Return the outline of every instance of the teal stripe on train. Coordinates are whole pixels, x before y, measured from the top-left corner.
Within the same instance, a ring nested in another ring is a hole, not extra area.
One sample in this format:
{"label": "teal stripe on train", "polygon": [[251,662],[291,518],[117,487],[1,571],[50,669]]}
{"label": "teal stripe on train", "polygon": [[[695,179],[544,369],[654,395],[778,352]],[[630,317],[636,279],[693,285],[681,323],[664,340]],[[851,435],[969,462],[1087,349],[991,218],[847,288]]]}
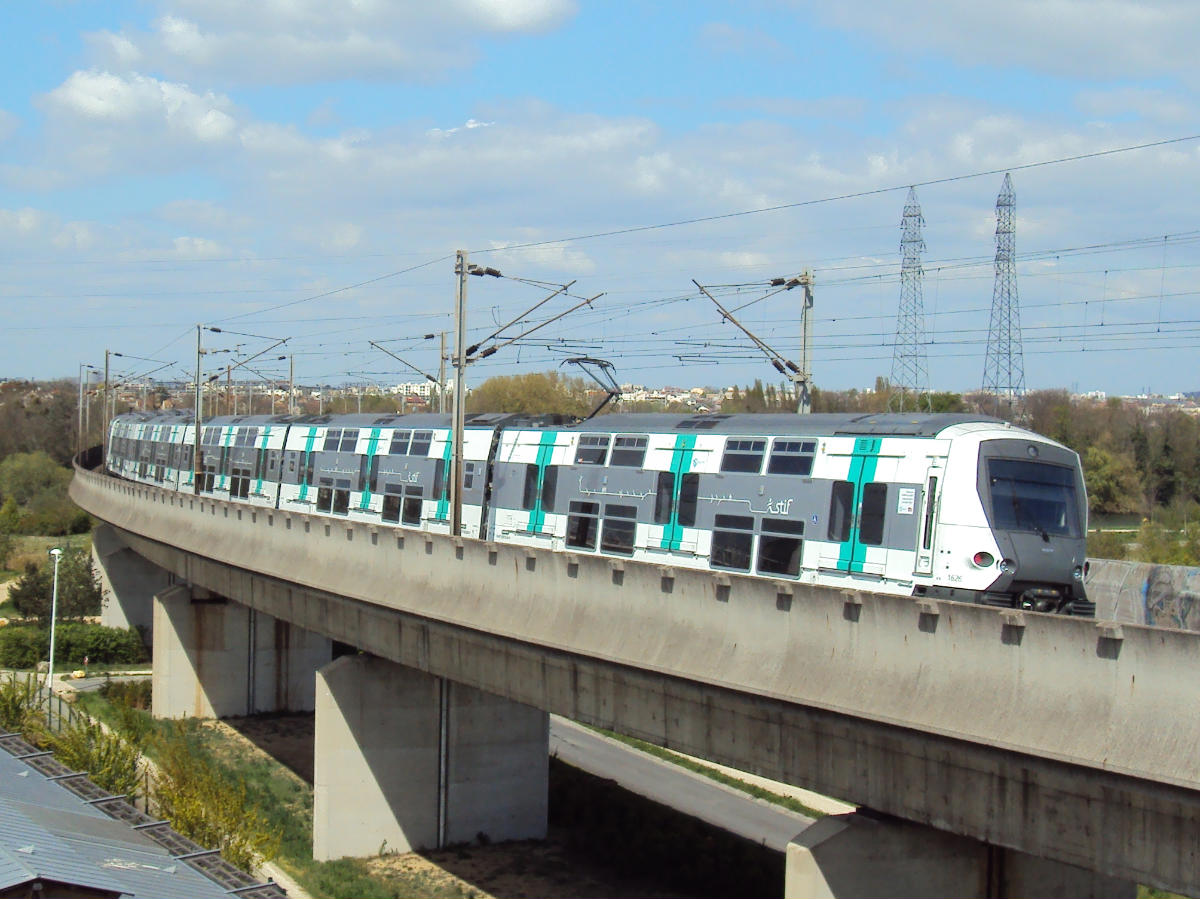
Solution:
{"label": "teal stripe on train", "polygon": [[367,460],[367,479],[363,486],[362,496],[359,508],[360,512],[369,510],[371,497],[370,484],[370,477],[371,469],[375,462],[376,453],[380,440],[381,429],[377,427],[371,429],[366,452]]}
{"label": "teal stripe on train", "polygon": [[[448,431],[442,457],[443,467],[443,474],[441,491],[437,499],[436,520],[443,522],[448,521],[450,501],[449,496],[449,485],[454,477],[454,473],[451,459],[453,447],[452,442],[452,434]],[[465,433],[463,447],[465,456]],[[465,477],[465,461],[464,463],[464,479]]]}
{"label": "teal stripe on train", "polygon": [[839,551],[838,568],[854,572],[862,572],[864,567],[866,547],[859,542],[859,525],[864,485],[874,481],[882,442],[881,438],[856,438],[847,480],[853,484],[852,523],[847,540],[841,543]]}
{"label": "teal stripe on train", "polygon": [[307,482],[307,463],[312,453],[317,431],[316,427],[310,426],[301,458],[300,479],[300,491],[298,499],[299,502],[305,502],[307,498],[309,486]]}
{"label": "teal stripe on train", "polygon": [[660,548],[673,551],[680,549],[682,542],[682,527],[679,523],[679,503],[681,492],[683,475],[690,471],[696,442],[696,435],[676,435],[676,441],[672,453],[670,469],[674,476],[670,517],[664,527]]}
{"label": "teal stripe on train", "polygon": [[530,513],[527,529],[530,533],[541,533],[545,523],[545,514],[542,504],[542,493],[544,479],[547,467],[551,462],[553,451],[557,438],[557,432],[546,431],[542,432],[535,461],[538,469],[534,503]]}

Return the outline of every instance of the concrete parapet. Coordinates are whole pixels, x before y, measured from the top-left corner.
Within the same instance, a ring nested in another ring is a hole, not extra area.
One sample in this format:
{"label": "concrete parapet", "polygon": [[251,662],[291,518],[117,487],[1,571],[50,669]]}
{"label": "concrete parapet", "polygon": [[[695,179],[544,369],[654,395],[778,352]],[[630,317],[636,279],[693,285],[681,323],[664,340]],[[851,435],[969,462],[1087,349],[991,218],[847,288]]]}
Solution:
{"label": "concrete parapet", "polygon": [[1086,587],[1089,598],[1096,602],[1098,618],[1132,623],[1200,631],[1200,568],[1114,560],[1090,559]]}
{"label": "concrete parapet", "polygon": [[313,854],[319,860],[375,854],[385,849],[402,852],[474,840],[481,834],[492,840],[545,838],[547,817],[548,715],[544,712],[375,657],[358,655],[341,657],[318,672],[315,749]]}
{"label": "concrete parapet", "polygon": [[283,710],[306,711],[314,708],[313,672],[331,657],[331,643],[328,638],[200,590],[178,584],[154,595],[152,709],[157,717],[222,717]]}
{"label": "concrete parapet", "polygon": [[1067,897],[1107,899],[1137,896],[1137,885],[1077,867],[1040,858],[902,820],[859,812],[826,817],[816,822],[789,843],[786,856],[785,899],[829,899],[867,896],[894,899],[905,897],[960,897],[964,899],[999,899],[1003,897]]}

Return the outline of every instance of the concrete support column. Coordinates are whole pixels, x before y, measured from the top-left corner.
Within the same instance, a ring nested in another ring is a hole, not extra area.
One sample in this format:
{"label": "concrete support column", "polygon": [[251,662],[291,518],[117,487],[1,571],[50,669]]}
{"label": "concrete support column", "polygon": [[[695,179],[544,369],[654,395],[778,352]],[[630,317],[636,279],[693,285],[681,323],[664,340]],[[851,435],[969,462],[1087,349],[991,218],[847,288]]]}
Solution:
{"label": "concrete support column", "polygon": [[960,897],[964,899],[1000,899],[1004,897],[1136,897],[1137,885],[1091,871],[991,845],[911,822],[859,812],[821,818],[789,843],[786,856],[785,899],[832,899],[836,897]]}
{"label": "concrete support column", "polygon": [[494,841],[545,838],[547,814],[548,716],[545,712],[369,655],[340,657],[317,673],[314,785],[314,859],[322,860],[377,854],[382,848],[402,852],[474,840],[481,834]]}
{"label": "concrete support column", "polygon": [[101,625],[117,628],[141,627],[148,641],[152,625],[154,596],[168,587],[171,581],[170,573],[136,554],[120,540],[111,526],[102,524],[93,531],[92,558],[100,583],[102,596]]}
{"label": "concrete support column", "polygon": [[157,717],[227,717],[274,711],[311,711],[314,707],[314,672],[331,658],[332,646],[329,639],[197,588],[177,584],[154,596],[152,706]]}

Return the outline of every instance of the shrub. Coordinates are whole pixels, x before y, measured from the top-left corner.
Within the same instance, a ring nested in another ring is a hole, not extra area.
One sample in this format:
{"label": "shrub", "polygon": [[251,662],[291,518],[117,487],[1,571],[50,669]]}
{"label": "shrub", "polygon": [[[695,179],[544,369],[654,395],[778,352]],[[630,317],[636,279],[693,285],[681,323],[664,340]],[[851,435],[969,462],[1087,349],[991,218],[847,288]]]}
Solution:
{"label": "shrub", "polygon": [[[70,622],[57,625],[55,637],[55,666],[59,667],[83,665],[86,656],[89,664],[136,664],[147,660],[147,655],[140,633],[136,628],[122,629],[104,627],[100,625]],[[32,669],[49,656],[49,627],[18,625],[0,628],[0,668]]]}
{"label": "shrub", "polygon": [[29,669],[35,668],[38,662],[48,657],[48,634],[39,628],[30,626],[11,626],[0,629],[0,668]]}
{"label": "shrub", "polygon": [[196,752],[183,726],[179,725],[165,738],[159,742],[156,756],[158,771],[152,790],[160,813],[178,832],[202,845],[219,848],[224,858],[242,870],[253,870],[264,857],[271,857],[279,844],[279,834],[268,826],[262,815],[250,801],[246,782],[225,777],[206,755]]}
{"label": "shrub", "polygon": [[0,680],[0,727],[5,732],[26,732],[33,721],[40,718],[40,699],[36,690],[36,681],[31,678],[18,678],[10,673],[6,678]]}
{"label": "shrub", "polygon": [[149,679],[144,677],[136,680],[128,681],[107,680],[101,687],[99,691],[103,697],[116,707],[144,710],[149,710],[151,706],[152,684]]}
{"label": "shrub", "polygon": [[141,782],[141,756],[138,746],[115,732],[107,732],[98,724],[73,716],[70,725],[61,732],[50,736],[50,746],[59,761],[77,771],[86,771],[93,782],[112,793],[134,797]]}
{"label": "shrub", "polygon": [[70,622],[58,624],[56,631],[56,664],[60,659],[64,664],[83,665],[85,656],[90,664],[134,664],[146,661],[147,656],[140,632],[135,628],[121,629],[92,624]]}

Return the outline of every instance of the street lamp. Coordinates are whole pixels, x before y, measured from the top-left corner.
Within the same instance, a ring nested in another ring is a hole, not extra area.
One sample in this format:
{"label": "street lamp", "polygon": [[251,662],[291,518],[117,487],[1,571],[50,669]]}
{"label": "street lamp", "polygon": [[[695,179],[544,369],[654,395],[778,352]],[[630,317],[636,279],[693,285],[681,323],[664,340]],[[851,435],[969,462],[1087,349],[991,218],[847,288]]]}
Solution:
{"label": "street lamp", "polygon": [[54,663],[55,641],[55,629],[57,605],[59,563],[63,552],[61,548],[55,547],[48,552],[54,561],[50,638],[48,670],[46,684],[52,696],[53,690],[52,682]]}

